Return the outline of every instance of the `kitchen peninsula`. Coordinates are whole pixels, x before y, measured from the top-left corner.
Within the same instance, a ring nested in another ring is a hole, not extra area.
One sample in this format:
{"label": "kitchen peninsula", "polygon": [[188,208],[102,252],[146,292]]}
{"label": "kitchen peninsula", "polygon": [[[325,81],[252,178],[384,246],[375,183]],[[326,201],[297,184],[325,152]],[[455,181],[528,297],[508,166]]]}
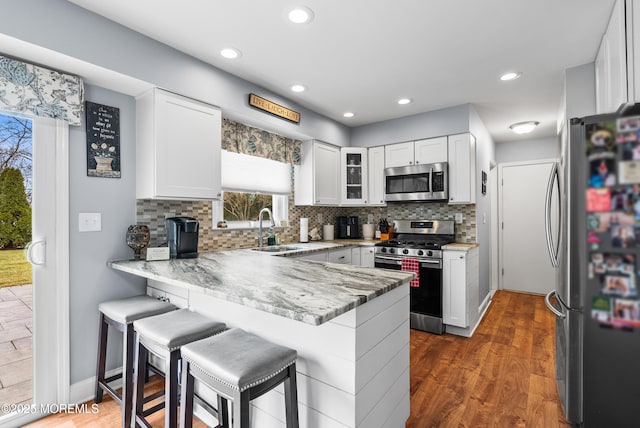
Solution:
{"label": "kitchen peninsula", "polygon": [[[161,261],[117,261],[108,263],[112,268],[147,278],[149,282],[149,294],[166,293],[172,302],[257,334],[276,343],[291,347],[298,351],[298,388],[300,423],[301,428],[332,427],[403,427],[409,415],[409,282],[414,276],[410,273],[304,260],[288,257],[271,256],[254,250],[233,250],[200,254],[198,258]],[[252,427],[284,427],[283,390],[277,389],[252,402]]]}

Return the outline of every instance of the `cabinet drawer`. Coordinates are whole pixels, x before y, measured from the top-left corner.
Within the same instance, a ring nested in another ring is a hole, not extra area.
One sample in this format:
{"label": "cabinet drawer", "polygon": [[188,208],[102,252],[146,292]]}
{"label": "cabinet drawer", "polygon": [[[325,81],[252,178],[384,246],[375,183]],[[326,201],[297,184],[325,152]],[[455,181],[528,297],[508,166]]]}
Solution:
{"label": "cabinet drawer", "polygon": [[350,247],[345,249],[342,249],[330,251],[328,255],[328,261],[334,263],[351,264],[352,259],[351,256],[351,251]]}

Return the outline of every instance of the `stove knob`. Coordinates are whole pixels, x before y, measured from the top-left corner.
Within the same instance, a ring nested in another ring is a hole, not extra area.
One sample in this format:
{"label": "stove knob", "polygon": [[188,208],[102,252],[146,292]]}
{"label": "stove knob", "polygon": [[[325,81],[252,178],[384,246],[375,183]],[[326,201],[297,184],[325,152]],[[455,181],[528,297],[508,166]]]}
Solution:
{"label": "stove knob", "polygon": [[409,250],[407,249],[405,249],[401,252],[406,255],[407,254],[409,254]]}
{"label": "stove knob", "polygon": [[430,249],[427,253],[428,256],[433,256],[433,253]]}
{"label": "stove knob", "polygon": [[383,247],[384,248],[381,248],[380,252],[384,253],[387,252],[387,249]]}
{"label": "stove knob", "polygon": [[395,249],[391,248],[388,250],[390,254],[391,252],[392,254],[395,253]]}
{"label": "stove knob", "polygon": [[423,250],[418,250],[417,255],[419,256],[423,256],[424,254]]}

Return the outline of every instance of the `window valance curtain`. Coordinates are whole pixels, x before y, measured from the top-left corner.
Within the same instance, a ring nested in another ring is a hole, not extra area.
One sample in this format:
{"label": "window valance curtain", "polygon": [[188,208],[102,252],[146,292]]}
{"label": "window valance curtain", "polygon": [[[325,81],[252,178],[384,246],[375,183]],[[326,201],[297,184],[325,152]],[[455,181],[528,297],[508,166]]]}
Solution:
{"label": "window valance curtain", "polygon": [[83,80],[77,76],[63,73],[0,55],[0,109],[18,113],[28,113],[38,116],[65,120],[71,125],[77,126],[81,124],[83,100]]}
{"label": "window valance curtain", "polygon": [[255,128],[226,119],[223,119],[222,130],[222,149],[234,153],[240,153],[269,159],[280,162],[299,165],[301,157],[301,141],[290,139],[261,129]]}

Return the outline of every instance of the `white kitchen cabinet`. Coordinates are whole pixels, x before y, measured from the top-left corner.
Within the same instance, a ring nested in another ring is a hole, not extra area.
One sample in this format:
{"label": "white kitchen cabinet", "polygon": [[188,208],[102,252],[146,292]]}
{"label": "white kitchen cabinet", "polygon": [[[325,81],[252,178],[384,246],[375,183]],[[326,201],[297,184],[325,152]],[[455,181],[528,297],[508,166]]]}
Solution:
{"label": "white kitchen cabinet", "polygon": [[627,52],[627,66],[628,88],[628,98],[630,102],[640,102],[640,4],[635,0],[626,0],[626,30]]}
{"label": "white kitchen cabinet", "polygon": [[462,134],[452,135],[448,137],[448,148],[449,204],[464,204],[475,203],[476,199],[476,168],[475,137],[467,132]]}
{"label": "white kitchen cabinet", "polygon": [[294,166],[294,184],[295,190],[294,199],[295,205],[339,205],[340,199],[340,148],[335,146],[318,141],[313,141],[302,144],[301,154],[302,158],[301,165]]}
{"label": "white kitchen cabinet", "polygon": [[352,248],[339,248],[341,249],[331,250],[328,253],[328,261],[333,263],[352,264]]}
{"label": "white kitchen cabinet", "polygon": [[[627,33],[625,11],[625,0],[616,0],[605,34],[604,33],[596,59],[595,69],[596,75],[596,105],[597,113],[609,113],[614,112],[624,103],[628,100],[627,75]],[[628,19],[631,23],[631,12]]]}
{"label": "white kitchen cabinet", "polygon": [[368,205],[373,206],[385,206],[385,182],[384,178],[385,158],[385,147],[383,146],[368,148],[368,192],[369,194]]}
{"label": "white kitchen cabinet", "polygon": [[467,254],[463,251],[443,251],[443,324],[465,328],[469,326],[468,319],[468,315],[469,306],[468,301],[467,278]]}
{"label": "white kitchen cabinet", "polygon": [[448,151],[447,136],[439,137],[420,140],[414,142],[414,150],[415,164],[425,164],[441,162],[447,162],[448,158]]}
{"label": "white kitchen cabinet", "polygon": [[294,255],[290,257],[306,260],[317,261],[326,262],[328,259],[328,251],[324,250],[320,251],[317,251],[309,253],[298,255]]}
{"label": "white kitchen cabinet", "polygon": [[218,199],[221,195],[221,112],[219,108],[191,99],[155,88],[136,99],[136,193],[137,199],[163,199],[208,200]]}
{"label": "white kitchen cabinet", "polygon": [[385,163],[386,167],[393,167],[442,162],[448,161],[447,136],[402,143],[392,144],[385,146]]}
{"label": "white kitchen cabinet", "polygon": [[368,175],[367,148],[361,148],[349,147],[340,149],[341,157],[341,205],[347,206],[366,205],[368,198]]}
{"label": "white kitchen cabinet", "polygon": [[412,165],[414,161],[414,145],[413,140],[409,142],[392,144],[385,146],[385,168]]}
{"label": "white kitchen cabinet", "polygon": [[358,246],[359,247],[352,247],[351,250],[351,264],[357,266],[361,266],[361,262],[362,248]]}
{"label": "white kitchen cabinet", "polygon": [[375,267],[374,256],[374,246],[361,246],[360,249],[360,266],[365,267]]}

